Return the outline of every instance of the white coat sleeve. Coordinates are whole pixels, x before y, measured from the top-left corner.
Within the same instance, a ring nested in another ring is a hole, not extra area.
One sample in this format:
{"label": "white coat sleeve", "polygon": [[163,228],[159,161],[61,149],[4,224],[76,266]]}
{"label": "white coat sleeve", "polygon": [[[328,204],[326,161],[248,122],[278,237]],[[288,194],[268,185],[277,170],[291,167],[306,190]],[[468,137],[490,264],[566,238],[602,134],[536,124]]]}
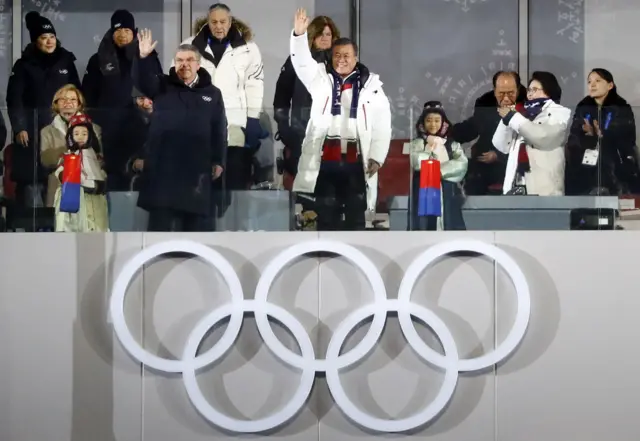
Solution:
{"label": "white coat sleeve", "polygon": [[290,51],[291,61],[297,76],[305,87],[310,91],[311,86],[319,71],[324,65],[316,62],[313,58],[309,48],[307,32],[297,37],[292,30],[290,42]]}
{"label": "white coat sleeve", "polygon": [[367,117],[370,118],[371,136],[371,145],[369,153],[369,159],[372,159],[381,165],[385,162],[390,146],[392,132],[390,103],[382,88],[374,92],[376,97],[373,108],[366,108]]}
{"label": "white coat sleeve", "polygon": [[563,144],[567,133],[568,125],[571,115],[570,109],[562,108],[560,109],[554,109],[552,115],[546,123],[540,124],[530,121],[521,114],[517,113],[513,116],[509,122],[509,127],[522,136],[529,145],[540,150],[549,150],[557,148]]}
{"label": "white coat sleeve", "polygon": [[[505,125],[503,121],[501,120],[496,128],[492,139],[492,143],[495,148],[502,153],[507,154],[509,153],[510,148],[513,137],[513,132],[511,128]],[[514,115],[513,119],[517,115]]]}
{"label": "white coat sleeve", "polygon": [[264,85],[264,68],[260,51],[258,47],[255,43],[248,43],[249,51],[249,63],[245,72],[245,91],[247,107],[247,117],[259,119],[263,107]]}

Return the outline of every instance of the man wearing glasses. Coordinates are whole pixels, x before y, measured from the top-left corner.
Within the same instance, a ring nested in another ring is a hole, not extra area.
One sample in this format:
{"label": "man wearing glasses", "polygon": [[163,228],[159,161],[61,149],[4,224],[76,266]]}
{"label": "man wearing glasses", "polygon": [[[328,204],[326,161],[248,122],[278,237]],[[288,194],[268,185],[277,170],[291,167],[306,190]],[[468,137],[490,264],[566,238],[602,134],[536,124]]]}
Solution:
{"label": "man wearing glasses", "polygon": [[213,85],[209,73],[200,65],[201,55],[194,45],[180,45],[174,58],[175,67],[170,68],[169,75],[162,74],[150,56],[157,44],[152,38],[151,30],[142,30],[139,35],[139,54],[134,60],[132,71],[135,86],[145,96],[153,100],[155,110],[151,115],[144,166],[144,180],[139,193],[138,205],[149,212],[149,231],[209,231],[213,228],[212,183],[221,177],[227,146],[227,121],[221,91]]}
{"label": "man wearing glasses", "polygon": [[500,121],[499,113],[495,112],[497,108],[511,108],[526,101],[526,89],[522,84],[518,73],[509,71],[498,71],[492,79],[493,89],[480,97],[476,101],[473,115],[468,119],[453,126],[450,136],[456,141],[462,144],[478,139],[471,149],[471,156],[464,184],[466,195],[479,195],[502,194],[502,186],[504,179],[507,156],[499,152],[493,145],[492,141],[493,135]]}

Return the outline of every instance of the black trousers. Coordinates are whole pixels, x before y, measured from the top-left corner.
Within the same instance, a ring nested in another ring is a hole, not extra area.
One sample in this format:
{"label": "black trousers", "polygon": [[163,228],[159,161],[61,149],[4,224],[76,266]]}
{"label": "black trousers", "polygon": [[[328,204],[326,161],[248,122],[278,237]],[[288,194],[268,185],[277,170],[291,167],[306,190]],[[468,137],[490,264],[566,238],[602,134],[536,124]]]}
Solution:
{"label": "black trousers", "polygon": [[226,189],[230,191],[239,190],[246,190],[252,182],[252,174],[254,150],[249,148],[241,147],[228,147],[227,152],[227,157],[224,175]]}
{"label": "black trousers", "polygon": [[111,172],[107,174],[107,190],[110,191],[118,192],[131,191],[131,182],[132,178],[123,172]]}
{"label": "black trousers", "polygon": [[[484,164],[477,161],[477,157],[469,160],[469,167],[464,182],[465,193],[468,195],[502,195],[502,185],[505,174],[505,165],[501,163]],[[489,187],[496,186],[497,188],[493,190]]]}
{"label": "black trousers", "polygon": [[248,189],[252,181],[253,169],[253,161],[254,151],[249,148],[229,146],[227,150],[226,164],[224,166],[224,171],[220,179],[216,180],[213,187],[215,191],[214,198],[214,204],[217,208],[217,216],[222,217],[232,202],[232,192],[237,191],[244,191]]}
{"label": "black trousers", "polygon": [[345,230],[350,231],[365,230],[366,226],[365,212],[367,208],[365,179],[363,167],[360,163],[354,164],[340,163],[336,164],[322,164],[316,184],[314,193],[315,199],[315,211],[317,215],[317,231],[336,231]]}
{"label": "black trousers", "polygon": [[153,232],[203,232],[215,230],[214,219],[210,216],[199,215],[171,209],[154,209],[149,211],[148,231]]}

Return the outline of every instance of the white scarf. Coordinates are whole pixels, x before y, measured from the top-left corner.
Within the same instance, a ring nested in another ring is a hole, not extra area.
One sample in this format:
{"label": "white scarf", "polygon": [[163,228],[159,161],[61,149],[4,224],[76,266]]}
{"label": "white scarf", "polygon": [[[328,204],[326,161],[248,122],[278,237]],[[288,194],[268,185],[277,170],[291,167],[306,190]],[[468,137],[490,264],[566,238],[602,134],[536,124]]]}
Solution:
{"label": "white scarf", "polygon": [[82,149],[82,162],[81,183],[82,187],[91,188],[97,187],[95,181],[104,181],[106,177],[105,173],[102,169],[94,148]]}

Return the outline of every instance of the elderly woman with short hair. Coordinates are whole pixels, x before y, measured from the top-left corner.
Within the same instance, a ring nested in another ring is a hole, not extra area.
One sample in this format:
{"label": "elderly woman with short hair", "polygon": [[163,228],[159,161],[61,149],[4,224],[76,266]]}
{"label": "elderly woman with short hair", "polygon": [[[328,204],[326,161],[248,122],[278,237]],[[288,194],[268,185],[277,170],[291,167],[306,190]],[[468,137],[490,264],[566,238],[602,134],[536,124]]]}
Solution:
{"label": "elderly woman with short hair", "polygon": [[[69,120],[76,114],[85,112],[85,100],[83,95],[79,89],[73,84],[67,84],[59,89],[55,93],[51,107],[54,117],[52,122],[40,130],[40,160],[42,165],[49,174],[47,186],[46,203],[46,207],[53,207],[55,192],[59,185],[59,180],[53,173],[58,165],[58,162],[63,153],[67,151],[66,138]],[[94,131],[99,141],[101,141],[101,130],[98,125],[93,124]]]}

